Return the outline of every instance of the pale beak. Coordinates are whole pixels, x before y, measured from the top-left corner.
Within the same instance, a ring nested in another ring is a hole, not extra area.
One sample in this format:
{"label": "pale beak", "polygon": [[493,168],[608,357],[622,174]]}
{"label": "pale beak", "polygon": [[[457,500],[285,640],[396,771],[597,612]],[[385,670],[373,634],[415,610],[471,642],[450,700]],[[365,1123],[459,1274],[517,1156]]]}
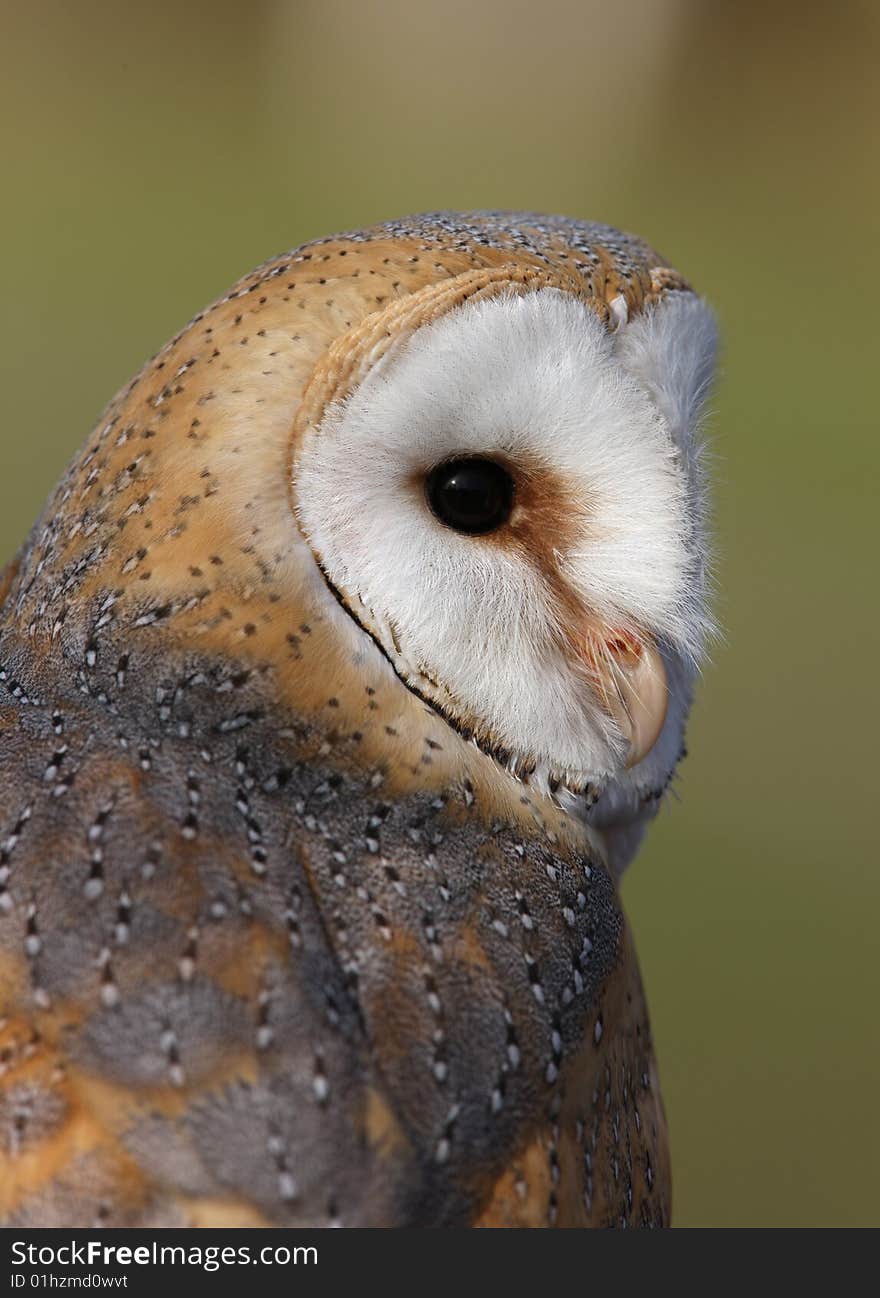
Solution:
{"label": "pale beak", "polygon": [[667,713],[668,693],[666,673],[662,658],[653,641],[646,637],[637,639],[626,633],[614,632],[602,638],[600,652],[593,648],[589,654],[591,671],[600,699],[617,723],[629,745],[626,763],[627,768],[634,766],[650,752],[659,737]]}

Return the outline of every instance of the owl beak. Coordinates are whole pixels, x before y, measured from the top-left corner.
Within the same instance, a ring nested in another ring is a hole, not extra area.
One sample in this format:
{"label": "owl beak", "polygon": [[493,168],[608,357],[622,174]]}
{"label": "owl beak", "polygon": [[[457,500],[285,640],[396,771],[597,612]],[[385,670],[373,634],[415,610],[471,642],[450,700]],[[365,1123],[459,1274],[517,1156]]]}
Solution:
{"label": "owl beak", "polygon": [[666,673],[661,655],[651,639],[615,631],[603,637],[589,652],[590,673],[603,706],[614,718],[628,743],[626,767],[631,768],[644,758],[654,746],[661,732],[667,712],[668,692]]}

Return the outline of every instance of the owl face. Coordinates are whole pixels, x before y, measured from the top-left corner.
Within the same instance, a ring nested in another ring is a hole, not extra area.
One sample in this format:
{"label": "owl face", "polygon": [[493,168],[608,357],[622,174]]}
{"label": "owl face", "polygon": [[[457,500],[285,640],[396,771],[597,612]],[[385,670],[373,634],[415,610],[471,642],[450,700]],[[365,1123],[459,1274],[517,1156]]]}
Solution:
{"label": "owl face", "polygon": [[[305,398],[292,458],[293,503],[298,521],[330,586],[355,622],[381,648],[406,686],[518,775],[541,786],[594,794],[614,783],[617,799],[664,783],[678,756],[693,672],[710,622],[706,604],[706,541],[697,437],[699,408],[712,366],[714,331],[708,308],[690,293],[671,293],[630,320],[621,296],[605,319],[579,294],[554,286],[505,283],[501,277],[491,289],[464,298],[444,289],[448,305],[410,303],[406,316],[379,312],[370,326],[340,340],[331,369]],[[614,816],[615,796],[605,797],[604,810]]]}

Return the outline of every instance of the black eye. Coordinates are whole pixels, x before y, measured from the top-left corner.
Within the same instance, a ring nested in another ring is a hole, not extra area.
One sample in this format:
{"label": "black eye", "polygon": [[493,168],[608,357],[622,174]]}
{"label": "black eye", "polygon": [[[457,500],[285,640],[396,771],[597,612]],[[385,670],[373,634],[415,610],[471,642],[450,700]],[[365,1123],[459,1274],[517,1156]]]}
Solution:
{"label": "black eye", "polygon": [[473,457],[450,460],[440,464],[429,473],[426,480],[426,493],[431,509],[440,522],[460,532],[473,535],[484,534],[495,530],[507,521],[513,508],[514,484],[512,477],[502,465],[493,460]]}

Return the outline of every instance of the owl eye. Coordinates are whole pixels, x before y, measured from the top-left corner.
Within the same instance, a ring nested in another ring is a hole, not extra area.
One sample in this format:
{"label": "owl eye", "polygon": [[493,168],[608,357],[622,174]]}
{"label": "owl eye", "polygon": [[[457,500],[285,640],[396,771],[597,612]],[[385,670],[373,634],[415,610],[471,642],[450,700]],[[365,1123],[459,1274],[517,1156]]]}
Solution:
{"label": "owl eye", "polygon": [[502,526],[510,517],[514,500],[514,480],[504,466],[493,460],[475,457],[447,460],[431,470],[426,479],[425,487],[427,499],[433,513],[441,523],[462,533],[476,535],[488,533]]}

